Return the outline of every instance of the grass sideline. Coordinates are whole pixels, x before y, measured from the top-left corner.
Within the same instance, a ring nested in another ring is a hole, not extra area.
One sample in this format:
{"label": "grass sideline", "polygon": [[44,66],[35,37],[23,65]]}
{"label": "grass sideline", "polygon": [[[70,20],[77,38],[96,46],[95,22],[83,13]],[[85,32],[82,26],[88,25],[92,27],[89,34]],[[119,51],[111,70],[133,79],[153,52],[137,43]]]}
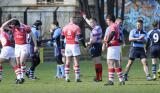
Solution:
{"label": "grass sideline", "polygon": [[[146,79],[145,75],[143,71],[142,64],[141,66],[140,62],[135,62],[129,74],[129,81],[127,81],[125,86],[121,86],[117,85],[119,84],[116,73],[115,76],[116,76],[115,81],[115,85],[113,86],[104,86],[105,83],[107,79],[107,67],[105,61],[103,61],[103,81],[98,83],[94,82],[93,83],[94,71],[94,67],[93,63],[89,60],[86,60],[80,63],[81,74],[81,78],[83,82],[79,83],[74,82],[74,76],[72,67],[70,72],[71,76],[71,82],[69,83],[66,82],[62,79],[57,79],[55,78],[56,64],[55,62],[44,62],[42,65],[41,63],[37,69],[37,71],[36,76],[40,77],[40,80],[31,81],[26,78],[26,82],[24,84],[20,84],[20,85],[15,84],[15,76],[10,65],[8,63],[4,63],[3,65],[4,73],[3,72],[4,78],[2,82],[0,82],[0,93],[108,93],[106,92],[111,93],[159,93],[160,91],[159,87],[160,85],[160,79],[155,81],[146,81]],[[126,59],[123,64],[123,68],[127,61]],[[151,64],[149,64],[150,69],[151,71]]]}

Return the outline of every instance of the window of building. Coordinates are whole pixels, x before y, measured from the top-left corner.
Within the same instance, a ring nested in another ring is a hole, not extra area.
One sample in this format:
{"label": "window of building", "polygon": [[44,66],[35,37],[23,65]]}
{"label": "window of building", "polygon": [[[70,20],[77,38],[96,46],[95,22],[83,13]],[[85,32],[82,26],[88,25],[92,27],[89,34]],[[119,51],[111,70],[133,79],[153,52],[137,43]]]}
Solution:
{"label": "window of building", "polygon": [[37,0],[37,3],[53,3],[60,2],[60,3],[64,1],[65,0]]}

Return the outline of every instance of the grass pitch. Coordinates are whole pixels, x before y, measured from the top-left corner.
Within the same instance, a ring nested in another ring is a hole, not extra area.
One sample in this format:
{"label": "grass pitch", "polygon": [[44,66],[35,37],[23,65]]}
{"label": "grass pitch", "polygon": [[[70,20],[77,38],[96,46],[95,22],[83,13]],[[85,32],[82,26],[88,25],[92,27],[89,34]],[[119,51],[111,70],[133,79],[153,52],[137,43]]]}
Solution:
{"label": "grass pitch", "polygon": [[[140,62],[135,62],[133,65],[129,74],[129,81],[126,82],[126,85],[122,86],[119,86],[119,82],[118,81],[117,76],[115,73],[116,79],[115,77],[115,82],[114,86],[104,86],[107,80],[107,66],[104,60],[103,63],[103,81],[101,82],[93,82],[94,75],[95,75],[93,63],[90,60],[80,61],[81,77],[81,78],[83,82],[79,83],[74,82],[74,75],[72,67],[70,74],[71,82],[68,83],[63,80],[65,79],[57,79],[55,78],[56,70],[56,63],[54,62],[45,62],[42,64],[40,64],[36,71],[36,76],[40,77],[40,80],[35,80],[33,81],[26,78],[28,77],[25,78],[26,82],[23,84],[18,84],[20,85],[15,84],[15,75],[11,67],[8,63],[4,63],[3,66],[4,71],[3,74],[3,80],[0,84],[0,93],[160,93],[160,79],[158,79],[155,81],[146,81],[146,79],[142,66]],[[123,69],[124,67],[124,66],[127,62],[127,60],[126,59],[123,63]],[[151,63],[149,66],[151,71]]]}

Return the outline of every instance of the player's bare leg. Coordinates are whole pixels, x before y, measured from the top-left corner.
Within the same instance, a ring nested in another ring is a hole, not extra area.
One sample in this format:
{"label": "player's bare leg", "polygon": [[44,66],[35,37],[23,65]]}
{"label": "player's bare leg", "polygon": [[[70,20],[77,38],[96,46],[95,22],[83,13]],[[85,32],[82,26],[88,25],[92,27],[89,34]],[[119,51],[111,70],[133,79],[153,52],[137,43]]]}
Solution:
{"label": "player's bare leg", "polygon": [[128,60],[128,62],[125,69],[124,74],[124,80],[127,81],[128,81],[128,74],[133,63],[133,61],[132,60]]}
{"label": "player's bare leg", "polygon": [[144,73],[145,71],[147,81],[148,81],[152,80],[149,73],[149,70],[146,58],[142,58],[144,59],[141,59],[142,65],[143,63]]}

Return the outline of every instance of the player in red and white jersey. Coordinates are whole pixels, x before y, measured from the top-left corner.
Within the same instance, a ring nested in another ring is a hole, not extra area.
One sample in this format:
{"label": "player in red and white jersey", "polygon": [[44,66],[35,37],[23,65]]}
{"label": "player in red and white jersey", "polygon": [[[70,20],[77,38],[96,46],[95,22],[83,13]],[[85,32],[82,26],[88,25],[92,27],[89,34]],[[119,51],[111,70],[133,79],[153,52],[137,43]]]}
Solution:
{"label": "player in red and white jersey", "polygon": [[10,29],[7,28],[5,24],[5,23],[1,26],[0,31],[0,40],[2,47],[0,55],[0,82],[2,79],[2,74],[3,68],[2,67],[2,63],[6,61],[10,62],[10,63],[14,70],[17,76],[19,72],[18,73],[18,68],[16,64],[14,53],[13,42],[12,36],[9,32]]}
{"label": "player in red and white jersey", "polygon": [[120,50],[121,52],[119,38],[120,37],[120,33],[118,25],[114,23],[115,19],[115,17],[110,15],[109,14],[106,18],[106,23],[109,25],[108,30],[108,35],[107,33],[104,37],[104,42],[102,48],[103,52],[105,48],[107,45],[107,59],[108,69],[109,81],[104,85],[113,85],[114,83],[114,74],[116,71],[120,82],[120,85],[124,85],[126,83],[123,80],[123,76],[122,69],[119,62],[120,60]]}
{"label": "player in red and white jersey", "polygon": [[70,18],[70,23],[63,28],[61,36],[61,43],[62,53],[64,50],[64,39],[66,39],[65,52],[66,59],[65,70],[65,80],[68,82],[70,82],[69,76],[69,72],[71,59],[73,56],[74,61],[74,65],[73,67],[75,71],[75,78],[76,82],[81,82],[80,77],[80,73],[79,62],[78,57],[81,53],[80,54],[79,42],[78,42],[79,40],[82,41],[83,46],[86,47],[85,44],[84,40],[81,34],[79,26],[75,24],[75,18]]}
{"label": "player in red and white jersey", "polygon": [[12,32],[14,37],[15,43],[15,54],[17,65],[19,66],[20,70],[21,74],[20,72],[20,77],[17,78],[17,83],[22,83],[24,82],[25,68],[26,68],[25,63],[26,59],[29,54],[28,46],[27,41],[27,34],[30,34],[34,42],[35,46],[35,51],[37,51],[37,44],[34,36],[31,32],[31,28],[30,27],[19,22],[20,21],[16,19],[12,21],[11,22],[12,28]]}

